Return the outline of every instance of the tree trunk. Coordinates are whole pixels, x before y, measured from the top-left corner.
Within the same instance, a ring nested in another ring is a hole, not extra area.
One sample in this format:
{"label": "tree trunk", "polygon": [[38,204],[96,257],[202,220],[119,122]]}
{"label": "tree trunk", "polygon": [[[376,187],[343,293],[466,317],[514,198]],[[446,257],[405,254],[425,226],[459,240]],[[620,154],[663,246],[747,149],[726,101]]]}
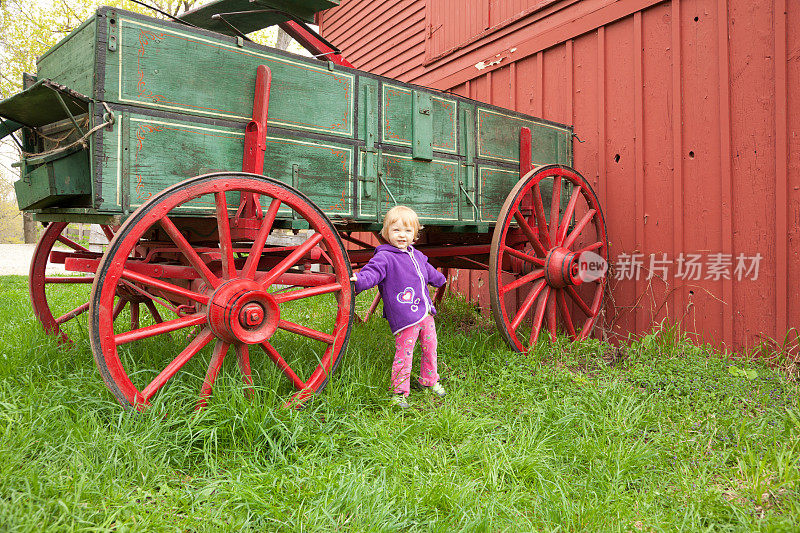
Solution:
{"label": "tree trunk", "polygon": [[23,212],[23,234],[24,242],[28,244],[32,243],[36,243],[38,239],[37,232],[37,223],[33,219],[31,214]]}

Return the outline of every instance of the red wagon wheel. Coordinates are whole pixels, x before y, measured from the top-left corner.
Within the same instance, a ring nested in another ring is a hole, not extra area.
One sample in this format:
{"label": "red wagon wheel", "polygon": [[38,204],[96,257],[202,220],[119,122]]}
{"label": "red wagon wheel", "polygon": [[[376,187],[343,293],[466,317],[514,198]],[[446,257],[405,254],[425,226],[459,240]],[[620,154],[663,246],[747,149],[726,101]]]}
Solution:
{"label": "red wagon wheel", "polygon": [[[509,345],[516,351],[523,352],[535,345],[543,328],[555,339],[559,322],[573,340],[588,338],[595,325],[603,304],[608,258],[607,234],[603,215],[597,197],[588,182],[575,170],[565,166],[553,165],[534,169],[521,179],[509,194],[500,212],[491,245],[489,275],[492,310],[496,323]],[[562,209],[561,191],[572,190],[568,204]],[[543,194],[551,185],[550,196],[546,214]]]}
{"label": "red wagon wheel", "polygon": [[[96,363],[108,387],[123,406],[144,409],[158,391],[182,379],[199,388],[199,407],[204,404],[232,346],[246,386],[254,383],[254,376],[267,379],[276,373],[291,396],[289,403],[300,403],[323,388],[345,349],[353,317],[349,260],[332,222],[302,193],[278,181],[247,173],[218,173],[192,178],[162,191],[134,212],[115,235],[98,269],[91,299],[91,342]],[[121,286],[171,302],[180,316],[166,322],[125,331],[114,322],[114,296]],[[277,242],[271,235],[280,211],[281,217],[305,220],[311,230],[303,243]],[[214,210],[214,219],[188,216],[199,209]],[[202,383],[191,380],[205,372]],[[230,208],[240,200],[244,209]]]}
{"label": "red wagon wheel", "polygon": [[[90,273],[48,273],[48,268],[58,264],[63,265],[67,257],[74,256],[99,259],[101,253],[93,252],[67,236],[68,222],[53,222],[48,225],[40,238],[34,251],[29,272],[29,292],[34,313],[47,333],[56,335],[62,344],[71,343],[67,330],[67,324],[75,321],[88,310],[89,286],[94,281],[94,275]],[[109,241],[114,233],[110,226],[102,225],[101,229]],[[67,286],[75,290],[65,291],[62,288]],[[58,242],[61,246],[54,251]],[[76,300],[80,302],[75,306]]]}

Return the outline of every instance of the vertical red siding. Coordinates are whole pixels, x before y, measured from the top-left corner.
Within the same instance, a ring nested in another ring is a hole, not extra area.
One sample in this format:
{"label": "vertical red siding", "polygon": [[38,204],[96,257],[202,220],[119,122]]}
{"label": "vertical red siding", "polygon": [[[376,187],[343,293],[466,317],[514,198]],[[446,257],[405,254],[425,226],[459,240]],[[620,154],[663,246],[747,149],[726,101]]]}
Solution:
{"label": "vertical red siding", "polygon": [[[787,330],[800,324],[800,241],[800,95],[791,88],[800,87],[800,4],[790,0],[564,0],[554,3],[547,0],[481,0],[482,9],[459,10],[464,3],[447,0],[368,2],[343,1],[338,10],[349,10],[348,19],[325,18],[325,35],[367,64],[378,49],[389,55],[376,67],[405,81],[415,82],[575,126],[574,163],[596,189],[606,215],[613,259],[639,254],[643,268],[639,280],[614,280],[606,314],[607,323],[618,335],[645,331],[662,319],[679,323],[701,341],[743,350],[770,337],[782,342]],[[377,26],[361,23],[355,12],[393,12],[392,22],[382,22],[385,28],[402,25],[404,16],[421,13],[425,21],[405,26],[403,38],[378,33]],[[698,280],[676,279],[677,258],[700,253],[704,269]],[[484,304],[487,291],[480,274],[461,272],[458,286]],[[758,253],[762,256],[757,279],[736,279],[737,258],[751,259]],[[710,253],[728,262],[729,279],[708,277]],[[650,259],[667,259],[668,275],[650,269]],[[476,63],[500,58],[500,64],[477,70]],[[445,13],[452,17],[436,30]],[[393,39],[390,54],[385,44]]]}
{"label": "vertical red siding", "polygon": [[[776,56],[776,62],[778,73],[782,71],[783,81],[779,91],[779,114],[782,118],[778,122],[780,131],[776,137],[779,147],[779,159],[777,167],[786,177],[781,176],[781,180],[786,180],[786,205],[783,212],[787,226],[787,237],[784,242],[786,248],[787,264],[786,305],[787,327],[800,327],[800,289],[800,156],[800,91],[787,89],[800,87],[800,9],[794,8],[784,14],[791,2],[778,2],[778,30],[787,32],[782,36],[775,39],[780,48]],[[776,299],[778,307],[784,304],[783,299]],[[777,62],[780,57],[785,58],[786,62]],[[777,228],[777,234],[784,228]]]}

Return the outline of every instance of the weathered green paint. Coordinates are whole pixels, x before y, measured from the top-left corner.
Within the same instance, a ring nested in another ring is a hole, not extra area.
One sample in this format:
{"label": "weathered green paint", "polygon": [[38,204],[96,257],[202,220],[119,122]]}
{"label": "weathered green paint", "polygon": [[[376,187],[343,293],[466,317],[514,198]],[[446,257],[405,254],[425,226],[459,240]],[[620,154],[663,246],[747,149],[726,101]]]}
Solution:
{"label": "weathered green paint", "polygon": [[[360,86],[359,103],[359,138],[364,141],[364,146],[361,150],[363,156],[359,158],[359,178],[357,182],[358,194],[369,200],[376,194],[378,178],[378,151],[376,144],[379,138],[379,98],[378,93],[379,89],[377,81],[362,77]],[[371,218],[375,213],[365,215],[362,211],[359,216]]]}
{"label": "weathered green paint", "polygon": [[460,220],[475,220],[479,218],[479,209],[476,192],[475,140],[474,105],[462,104],[460,108],[461,128],[460,151],[464,158],[462,165],[462,182],[463,186],[462,199],[458,204],[461,209]]}
{"label": "weathered green paint", "polygon": [[431,94],[420,91],[413,91],[412,98],[412,111],[411,115],[412,131],[412,153],[414,158],[429,161],[433,160],[433,130],[432,107]]}
{"label": "weathered green paint", "polygon": [[256,67],[264,64],[273,72],[268,125],[349,137],[353,135],[353,91],[355,75],[339,70],[330,71],[325,63],[292,59],[264,50],[254,50],[253,46],[241,47],[227,39],[195,34],[188,30],[175,30],[121,15],[118,17],[119,35],[118,51],[107,56],[106,100],[167,111],[231,120],[249,120],[252,112]]}
{"label": "weathered green paint", "polygon": [[[413,90],[403,86],[384,83],[382,95],[383,105],[383,140],[387,143],[403,146],[412,147],[413,137],[412,116],[414,116],[414,100],[412,92],[418,94],[425,94],[420,90]],[[435,151],[451,153],[456,153],[456,101],[439,96],[431,96],[430,119],[432,127],[432,146]]]}
{"label": "weathered green paint", "polygon": [[97,41],[97,17],[93,16],[82,24],[45,54],[37,60],[37,76],[39,80],[51,79],[84,95],[93,96],[95,72],[95,48]]}
{"label": "weathered green paint", "polygon": [[544,123],[491,109],[485,109],[479,108],[477,117],[478,135],[478,157],[511,163],[519,164],[519,132],[522,127],[527,127],[531,129],[532,141],[532,161],[534,165],[541,165],[567,161],[565,151],[559,156],[559,143],[565,136],[565,128]]}
{"label": "weathered green paint", "polygon": [[455,161],[439,160],[429,162],[416,160],[412,156],[384,152],[379,163],[381,180],[379,184],[380,219],[387,210],[397,204],[412,206],[423,220],[443,222],[458,220],[459,176],[459,163]]}
{"label": "weathered green paint", "polygon": [[[496,221],[501,207],[507,196],[509,191],[519,179],[519,171],[511,171],[487,165],[481,165],[478,170],[479,190],[479,200],[480,220],[492,223]],[[546,178],[540,184],[540,189],[545,212],[545,219],[549,221],[553,186],[552,179]],[[572,190],[571,185],[562,183],[562,189],[560,197],[560,210],[563,211],[568,203]]]}
{"label": "weathered green paint", "polygon": [[[354,160],[354,149],[341,143],[274,137],[268,137],[265,157],[264,174],[292,185],[311,197],[324,212],[330,216],[349,218],[353,217],[352,192]],[[293,166],[297,166],[297,171],[293,173]]]}
{"label": "weathered green paint", "polygon": [[54,157],[38,166],[24,165],[22,178],[14,183],[16,196],[20,209],[32,209],[43,208],[57,203],[64,204],[74,200],[78,197],[91,195],[88,154],[86,150],[73,150],[58,157]]}
{"label": "weathered green paint", "polygon": [[76,116],[86,114],[89,108],[88,99],[70,93],[62,94],[58,87],[47,80],[41,80],[19,93],[0,102],[0,115],[27,126],[39,127],[51,124],[66,119],[74,120]]}
{"label": "weathered green paint", "polygon": [[[40,70],[64,85],[74,83],[87,94],[100,95],[112,108],[117,122],[92,136],[90,150],[96,176],[91,196],[70,197],[70,204],[56,194],[42,216],[54,217],[62,207],[65,216],[78,217],[77,207],[88,208],[87,216],[119,215],[123,218],[157,192],[192,176],[217,171],[238,171],[241,167],[245,125],[251,114],[256,66],[266,64],[272,72],[264,174],[298,187],[335,220],[371,227],[379,223],[384,212],[397,203],[410,205],[419,212],[424,224],[472,232],[492,225],[506,196],[519,177],[519,127],[532,129],[534,164],[571,163],[571,128],[487,106],[478,102],[362,73],[309,58],[288,55],[265,47],[105,7],[95,17],[45,56]],[[189,206],[189,213],[212,214],[210,201],[199,201]],[[283,225],[297,224],[288,210],[278,213]],[[55,69],[57,62],[68,56],[69,69]],[[40,200],[52,193],[45,187],[35,193]]]}

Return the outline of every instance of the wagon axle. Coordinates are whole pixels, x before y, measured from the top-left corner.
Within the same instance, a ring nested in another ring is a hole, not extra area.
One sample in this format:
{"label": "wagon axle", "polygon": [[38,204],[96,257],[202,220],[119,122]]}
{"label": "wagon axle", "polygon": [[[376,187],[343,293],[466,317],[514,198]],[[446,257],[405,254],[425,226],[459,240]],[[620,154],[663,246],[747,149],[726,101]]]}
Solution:
{"label": "wagon axle", "polygon": [[254,281],[246,280],[232,280],[224,283],[213,292],[208,309],[208,322],[211,328],[218,337],[230,343],[237,342],[248,344],[256,344],[267,341],[277,329],[280,319],[280,309],[274,297],[263,289],[262,285]]}

